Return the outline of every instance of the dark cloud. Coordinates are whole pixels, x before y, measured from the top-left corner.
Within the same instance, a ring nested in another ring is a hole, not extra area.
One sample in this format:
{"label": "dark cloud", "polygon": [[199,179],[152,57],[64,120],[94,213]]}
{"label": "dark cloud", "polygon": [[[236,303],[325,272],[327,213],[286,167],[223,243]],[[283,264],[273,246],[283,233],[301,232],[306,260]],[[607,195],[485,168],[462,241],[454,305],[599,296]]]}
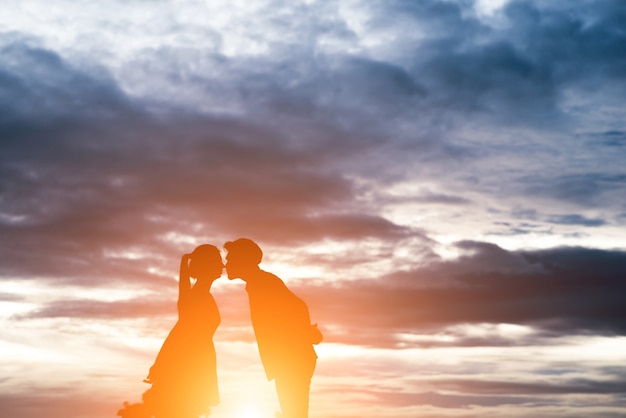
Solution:
{"label": "dark cloud", "polygon": [[[148,103],[127,98],[106,73],[85,71],[72,66],[56,53],[24,44],[5,46],[2,53],[10,64],[2,67],[9,93],[2,105],[8,109],[0,125],[3,134],[0,189],[2,193],[0,227],[11,246],[1,253],[5,274],[68,277],[85,274],[114,277],[143,276],[131,263],[102,259],[103,253],[120,251],[129,247],[154,255],[178,253],[181,249],[159,238],[171,231],[198,236],[217,236],[220,242],[234,235],[253,235],[274,243],[305,242],[329,238],[342,240],[369,237],[387,239],[410,235],[411,231],[379,216],[344,210],[344,205],[355,198],[358,189],[338,170],[337,162],[358,155],[357,142],[363,152],[376,144],[346,134],[337,143],[342,128],[330,126],[317,132],[315,142],[302,142],[306,137],[292,139],[290,131],[249,120],[210,117],[192,113],[157,114],[146,111]],[[13,90],[25,91],[18,106],[9,100]],[[158,266],[163,262],[157,257],[145,262]]]}
{"label": "dark cloud", "polygon": [[[576,395],[586,395],[595,399],[587,399],[586,407],[597,406],[619,408],[623,399],[625,386],[623,380],[579,379],[566,377],[552,382],[544,380],[531,381],[522,378],[521,381],[495,381],[475,379],[446,379],[435,378],[415,381],[409,388],[413,390],[401,391],[396,388],[372,388],[362,390],[368,397],[361,401],[375,406],[381,402],[398,407],[406,407],[418,405],[428,405],[440,408],[472,408],[503,406],[509,406],[511,415],[515,417],[516,407],[527,407],[532,404],[535,408],[543,407],[560,406]],[[337,384],[328,388],[329,393],[333,390],[348,390]],[[601,416],[609,417],[616,416],[609,412]],[[584,417],[586,412],[576,416]]]}
{"label": "dark cloud", "polygon": [[[616,28],[623,13],[621,4],[610,1],[586,15],[519,2],[506,6],[511,27],[501,33],[487,26],[457,3],[432,1],[416,2],[371,3],[371,10],[386,9],[366,24],[373,32],[394,30],[390,23],[402,14],[401,27],[425,29],[428,36],[410,51],[409,37],[399,38],[390,48],[409,53],[407,62],[337,54],[310,55],[302,44],[285,42],[286,50],[305,61],[280,63],[270,58],[226,58],[215,51],[201,58],[175,49],[144,50],[134,63],[136,78],[158,58],[167,80],[181,88],[193,85],[214,95],[209,101],[235,102],[244,111],[238,116],[212,116],[190,107],[167,105],[164,101],[130,98],[102,65],[82,68],[31,39],[14,37],[3,43],[0,88],[2,152],[0,189],[2,193],[0,227],[14,244],[4,260],[21,266],[53,247],[50,259],[70,259],[79,251],[95,260],[103,248],[122,248],[132,243],[151,252],[179,250],[154,245],[155,238],[172,230],[210,236],[231,233],[250,235],[250,231],[275,242],[296,242],[376,236],[383,240],[409,231],[377,215],[359,213],[364,208],[345,209],[361,192],[345,173],[361,174],[376,166],[365,178],[382,180],[394,167],[374,157],[389,140],[410,139],[424,145],[415,149],[401,148],[384,154],[387,159],[409,150],[406,160],[433,158],[435,163],[452,154],[454,139],[432,134],[427,121],[437,109],[472,109],[525,117],[527,111],[547,116],[558,101],[560,84],[584,80],[559,68],[579,68],[575,63],[586,61],[585,70],[613,78],[623,66],[618,53],[622,35]],[[620,192],[624,176],[608,173],[593,173],[550,179],[521,178],[528,193],[597,205],[604,192]],[[436,193],[414,198],[418,203],[469,203],[465,197]],[[340,21],[319,21],[308,29],[331,33]],[[55,268],[43,260],[32,269],[29,274]],[[341,34],[347,41],[357,36],[344,25]],[[559,48],[571,44],[572,36],[586,48]],[[212,72],[189,71],[194,68],[213,68]],[[554,221],[573,223],[573,217]],[[423,153],[429,147],[443,151]],[[182,65],[191,58],[195,66]]]}
{"label": "dark cloud", "polygon": [[471,406],[488,407],[492,407],[504,405],[508,405],[512,406],[516,405],[525,404],[535,399],[529,397],[512,395],[510,396],[476,396],[461,394],[447,394],[435,392],[425,392],[413,393],[393,391],[394,392],[376,391],[371,391],[369,394],[375,397],[377,402],[387,402],[399,407],[408,407],[412,405],[426,405],[441,408],[467,408]]}
{"label": "dark cloud", "polygon": [[437,380],[431,383],[440,390],[446,390],[460,392],[471,393],[503,395],[547,395],[588,394],[622,395],[626,394],[626,386],[624,380],[617,380],[569,378],[561,379],[557,382],[546,382],[545,379],[535,382],[486,381],[468,380],[461,379],[457,380]]}
{"label": "dark cloud", "polygon": [[566,215],[556,215],[548,217],[548,222],[557,224],[572,225],[579,225],[591,227],[595,227],[605,225],[606,221],[602,219],[596,218],[589,218],[576,214],[568,214]]}
{"label": "dark cloud", "polygon": [[505,12],[511,21],[516,23],[514,29],[522,42],[526,42],[527,51],[540,62],[549,62],[557,82],[573,80],[585,83],[595,84],[602,78],[609,77],[619,83],[619,73],[625,69],[626,61],[624,57],[624,40],[626,35],[620,28],[626,20],[626,10],[623,3],[618,0],[604,2],[598,7],[591,3],[580,3],[572,7],[563,6],[563,2],[552,5],[541,5],[537,2],[527,2],[515,1],[506,6]]}
{"label": "dark cloud", "polygon": [[593,135],[594,139],[599,140],[602,144],[610,147],[614,147],[618,148],[626,146],[626,132],[620,131],[607,131],[597,135]]}
{"label": "dark cloud", "polygon": [[[453,345],[477,344],[510,345],[532,343],[538,338],[564,336],[574,334],[622,335],[626,332],[623,276],[626,266],[626,256],[623,252],[568,248],[531,252],[511,253],[491,244],[466,242],[459,245],[471,253],[456,261],[435,263],[423,268],[403,273],[393,273],[378,280],[359,280],[324,288],[302,287],[300,291],[310,303],[320,323],[329,325],[329,340],[364,344],[385,345],[402,340],[401,333],[417,335],[444,332],[455,339]],[[496,334],[480,339],[473,339],[445,328],[461,324],[497,324],[501,323],[529,325],[543,331],[527,338],[511,339]],[[433,345],[426,340],[423,345]]]}
{"label": "dark cloud", "polygon": [[[623,375],[610,371],[585,378],[580,377],[580,364],[566,363],[555,363],[525,375],[495,377],[486,369],[478,377],[473,373],[466,377],[464,368],[451,369],[454,377],[428,373],[429,365],[416,360],[409,367],[415,367],[414,374],[409,370],[396,371],[404,377],[401,383],[394,383],[394,369],[384,368],[378,369],[369,363],[356,363],[357,373],[362,373],[365,368],[368,374],[378,378],[362,386],[358,398],[346,398],[345,402],[354,402],[374,407],[382,403],[399,408],[414,408],[412,412],[427,417],[445,417],[447,410],[455,409],[454,415],[470,417],[501,414],[504,409],[506,416],[525,416],[529,413],[553,417],[561,416],[564,405],[578,404],[576,410],[568,411],[567,416],[584,417],[591,413],[606,417],[616,417],[623,401],[625,389]],[[325,396],[343,392],[351,393],[351,384],[326,384],[320,392]],[[415,409],[420,405],[441,408],[435,412],[431,409]],[[496,410],[490,409],[500,406],[504,408]],[[598,407],[605,411],[599,412]]]}
{"label": "dark cloud", "polygon": [[408,34],[404,35],[389,48],[395,48],[411,61],[409,75],[425,89],[427,100],[432,104],[462,111],[489,114],[508,123],[523,123],[554,124],[562,115],[561,102],[564,89],[574,89],[584,91],[611,80],[620,92],[626,87],[621,76],[626,67],[624,48],[625,35],[621,29],[626,14],[622,3],[618,0],[604,2],[600,8],[586,4],[543,4],[539,2],[515,1],[505,5],[506,26],[492,27],[480,21],[471,10],[472,3],[431,1],[415,2],[401,1],[374,3],[377,12],[371,23],[372,30],[387,34],[392,24],[405,34],[408,28],[421,35],[414,39]]}
{"label": "dark cloud", "polygon": [[590,172],[583,174],[569,174],[554,176],[547,178],[541,176],[525,179],[524,182],[527,186],[526,194],[531,195],[537,195],[578,204],[584,207],[601,207],[608,203],[613,203],[614,200],[621,201],[626,185],[626,174],[621,173],[601,172]]}
{"label": "dark cloud", "polygon": [[[126,96],[103,67],[94,69],[97,77],[92,76],[69,64],[57,53],[26,40],[22,41],[17,40],[11,43],[0,45],[0,56],[4,59],[0,69],[0,107],[3,115],[0,125],[0,133],[4,139],[3,148],[15,141],[15,136],[25,137],[32,139],[36,135],[30,135],[43,127],[61,129],[84,124],[88,122],[100,124],[112,116],[118,116],[123,113],[135,111]],[[31,152],[38,153],[42,151],[35,148]],[[55,137],[55,129],[48,132]]]}
{"label": "dark cloud", "polygon": [[440,94],[447,94],[442,99],[462,111],[491,114],[497,117],[504,117],[507,121],[539,119],[543,111],[543,117],[553,114],[556,107],[555,88],[551,83],[549,72],[541,66],[537,66],[512,45],[504,41],[499,43],[477,47],[468,51],[463,50],[452,54],[442,54],[435,57],[425,65],[424,75],[433,79],[431,86]]}
{"label": "dark cloud", "polygon": [[[537,233],[554,234],[554,225],[569,225],[587,227],[600,227],[610,224],[606,219],[597,217],[591,218],[578,213],[562,214],[550,214],[541,215],[539,211],[535,209],[518,209],[511,210],[511,214],[514,218],[536,221],[532,223],[524,222],[496,222],[493,224],[503,227],[507,231],[497,231],[493,234],[518,234]],[[571,198],[576,199],[587,199],[589,196],[583,196],[583,190],[577,192],[571,191]],[[613,187],[620,187],[618,179]],[[581,184],[577,187],[586,188],[587,186]],[[572,189],[578,186],[571,185]],[[600,191],[596,190],[593,192],[600,193]],[[552,187],[546,185],[546,188]],[[555,192],[556,195],[561,192]]]}
{"label": "dark cloud", "polygon": [[516,223],[518,222],[493,222],[497,229],[489,232],[489,235],[500,236],[509,236],[533,234],[537,234],[550,235],[554,233],[552,226],[546,228],[544,225],[524,222]]}

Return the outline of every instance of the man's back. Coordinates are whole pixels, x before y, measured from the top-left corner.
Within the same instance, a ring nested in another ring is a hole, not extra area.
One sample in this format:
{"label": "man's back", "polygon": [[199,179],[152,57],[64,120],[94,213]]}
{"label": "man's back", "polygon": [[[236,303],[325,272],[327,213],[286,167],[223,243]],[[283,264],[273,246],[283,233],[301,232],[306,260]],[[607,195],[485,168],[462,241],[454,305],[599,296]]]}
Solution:
{"label": "man's back", "polygon": [[247,282],[246,288],[249,298],[252,323],[257,340],[260,354],[268,379],[272,379],[278,374],[301,367],[308,368],[314,363],[317,357],[313,348],[310,333],[311,327],[309,311],[305,302],[288,289],[282,280],[273,274],[261,270],[258,275]]}

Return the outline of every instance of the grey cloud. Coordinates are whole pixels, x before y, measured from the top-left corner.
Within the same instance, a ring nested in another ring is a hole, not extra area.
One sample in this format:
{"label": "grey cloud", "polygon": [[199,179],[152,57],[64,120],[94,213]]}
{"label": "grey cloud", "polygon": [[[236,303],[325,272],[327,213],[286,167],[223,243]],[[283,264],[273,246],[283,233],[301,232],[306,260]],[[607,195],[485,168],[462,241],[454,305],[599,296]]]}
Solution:
{"label": "grey cloud", "polygon": [[415,79],[401,67],[388,62],[369,60],[361,58],[357,59],[353,58],[343,61],[340,70],[341,77],[335,85],[337,94],[349,97],[355,101],[359,101],[366,107],[376,102],[383,105],[379,110],[385,113],[393,113],[402,112],[407,105],[412,103],[406,99],[418,99],[426,94],[424,88],[418,85]]}
{"label": "grey cloud", "polygon": [[610,0],[598,5],[590,3],[580,3],[570,8],[559,2],[554,5],[541,5],[537,2],[513,2],[506,6],[506,13],[511,22],[516,22],[514,29],[521,40],[525,42],[529,54],[540,60],[551,64],[554,76],[559,80],[579,80],[583,83],[587,82],[596,83],[598,73],[613,78],[619,83],[619,74],[625,69],[626,61],[623,54],[625,34],[620,29],[626,21],[626,10],[623,3],[618,0]]}
{"label": "grey cloud", "polygon": [[570,379],[560,379],[552,384],[544,382],[515,382],[467,380],[439,380],[433,379],[428,383],[434,390],[427,392],[406,392],[374,390],[367,391],[380,402],[390,403],[397,406],[422,405],[429,405],[446,408],[491,407],[503,405],[509,405],[514,409],[516,405],[531,404],[545,406],[552,405],[559,406],[568,401],[559,396],[566,395],[584,394],[591,395],[607,395],[610,400],[596,400],[596,405],[619,407],[624,393],[624,386],[623,381],[613,381]]}
{"label": "grey cloud", "polygon": [[[581,63],[584,75],[599,71],[616,79],[624,64],[617,53],[624,37],[618,29],[623,7],[618,1],[606,2],[602,7],[588,8],[578,5],[580,15],[572,15],[570,7],[549,7],[531,2],[514,2],[506,7],[510,28],[496,30],[480,22],[469,8],[470,4],[428,0],[423,2],[371,2],[363,9],[370,16],[365,29],[390,35],[387,58],[373,59],[364,53],[327,52],[319,45],[326,35],[340,36],[351,46],[357,46],[360,41],[332,9],[335,5],[313,5],[308,7],[323,9],[323,13],[299,14],[303,6],[285,5],[279,17],[265,8],[251,30],[271,34],[276,30],[285,35],[298,28],[299,37],[284,36],[278,39],[266,34],[260,39],[268,45],[269,53],[255,58],[227,58],[212,47],[185,50],[166,48],[145,51],[123,71],[137,86],[146,84],[145,73],[151,73],[153,81],[163,77],[166,95],[174,100],[178,89],[187,98],[195,91],[204,91],[207,100],[246,109],[251,118],[268,110],[336,118],[367,122],[371,109],[387,115],[402,113],[411,118],[434,105],[452,109],[486,111],[510,119],[539,118],[557,113],[561,84],[586,79],[580,73]],[[412,39],[411,32],[426,34],[425,39]]]}
{"label": "grey cloud", "polygon": [[[514,1],[505,6],[506,27],[495,29],[482,23],[472,14],[471,3],[440,2],[436,1],[414,2],[397,1],[374,4],[382,10],[374,19],[375,29],[392,27],[391,23],[400,22],[400,30],[407,31],[402,25],[409,15],[414,22],[410,25],[414,31],[425,34],[425,39],[414,40],[409,36],[403,36],[390,48],[399,48],[405,57],[413,57],[410,74],[429,93],[428,100],[431,104],[444,103],[452,109],[492,115],[495,119],[513,123],[553,124],[562,117],[561,100],[564,89],[572,88],[582,91],[611,79],[614,83],[617,91],[624,91],[622,76],[626,63],[623,57],[624,34],[621,28],[625,15],[623,3],[616,1],[608,1],[596,8],[584,3],[571,7],[562,3],[550,4]],[[402,40],[413,43],[402,46]]]}
{"label": "grey cloud", "polygon": [[[460,245],[471,253],[457,261],[435,263],[408,273],[393,273],[378,280],[355,281],[328,288],[301,287],[300,292],[319,316],[320,324],[336,324],[347,331],[345,335],[336,335],[339,341],[349,342],[358,329],[378,330],[381,341],[389,341],[389,336],[399,333],[421,334],[441,331],[455,324],[509,323],[534,326],[543,332],[530,337],[528,341],[509,341],[508,343],[532,343],[541,339],[574,334],[623,335],[626,330],[624,320],[624,288],[621,277],[626,268],[626,257],[623,252],[570,248],[531,252],[511,253],[490,244],[465,242]],[[494,336],[478,343],[483,344],[495,341],[497,345],[508,344]],[[460,344],[472,342],[459,334]],[[371,338],[372,345],[377,345],[377,338]]]}
{"label": "grey cloud", "polygon": [[536,221],[538,217],[538,213],[536,209],[526,208],[521,208],[517,207],[519,208],[515,208],[511,211],[511,215],[516,218]]}
{"label": "grey cloud", "polygon": [[605,225],[606,221],[602,219],[598,218],[588,218],[578,214],[568,214],[566,215],[556,215],[548,217],[547,221],[551,223],[569,225],[578,225],[592,227],[596,227]]}
{"label": "grey cloud", "polygon": [[556,105],[554,86],[550,82],[550,77],[546,69],[537,66],[510,44],[504,41],[465,52],[442,54],[424,65],[424,75],[434,81],[428,85],[439,93],[445,101],[462,111],[491,114],[498,118],[504,118],[509,122],[533,119],[538,121],[554,113]]}
{"label": "grey cloud", "polygon": [[440,204],[459,205],[466,205],[472,203],[472,201],[461,196],[450,195],[442,194],[427,194],[411,199],[417,202],[424,203]]}
{"label": "grey cloud", "polygon": [[626,132],[622,131],[607,131],[598,135],[594,135],[595,139],[600,140],[602,144],[611,147],[616,147],[618,148],[626,146]]}
{"label": "grey cloud", "polygon": [[[149,103],[128,99],[105,73],[90,73],[70,65],[54,52],[16,43],[2,50],[11,65],[3,68],[11,88],[24,90],[22,110],[13,107],[8,97],[1,105],[11,109],[0,123],[3,136],[0,189],[2,193],[0,227],[11,246],[2,252],[3,272],[25,276],[45,273],[51,276],[71,278],[87,273],[112,277],[147,277],[136,264],[103,260],[102,253],[134,247],[156,255],[181,251],[176,245],[164,243],[157,238],[171,231],[199,236],[215,236],[220,242],[231,235],[253,235],[271,242],[307,241],[330,237],[341,239],[372,237],[383,239],[405,236],[412,232],[381,217],[339,209],[356,196],[357,191],[338,169],[339,163],[377,145],[331,124],[315,133],[316,142],[307,141],[306,135],[292,139],[290,132],[296,125],[284,130],[254,121],[181,112],[152,113],[143,110]],[[159,266],[163,263],[158,257],[145,262]],[[42,102],[55,103],[44,108]]]}
{"label": "grey cloud", "polygon": [[103,320],[136,318],[160,316],[170,316],[176,313],[176,308],[175,299],[171,300],[161,300],[157,299],[145,300],[140,300],[136,300],[105,302],[94,300],[60,300],[50,303],[43,307],[28,313],[19,315],[17,319],[50,318],[97,319]]}
{"label": "grey cloud", "polygon": [[461,394],[446,394],[435,392],[422,392],[418,393],[398,392],[371,391],[370,394],[374,396],[377,402],[385,402],[390,403],[398,407],[407,407],[413,405],[427,405],[442,408],[467,408],[471,406],[493,407],[503,405],[517,405],[524,404],[537,399],[532,399],[528,397],[512,395],[508,396],[476,396]]}
{"label": "grey cloud", "polygon": [[[551,406],[561,406],[569,400],[564,396],[580,395],[606,395],[603,399],[595,400],[596,405],[619,407],[624,393],[624,385],[622,380],[578,379],[562,377],[551,382],[543,379],[539,381],[518,381],[514,382],[490,380],[468,379],[439,379],[435,378],[424,381],[417,380],[410,386],[412,390],[400,391],[394,388],[369,388],[363,390],[373,398],[369,401],[374,405],[382,402],[399,407],[407,407],[413,405],[429,405],[441,408],[495,407],[509,404],[511,416],[516,416],[515,407],[532,404],[535,408]],[[584,413],[575,416],[585,417]],[[342,390],[338,386],[333,390]],[[603,416],[609,417],[614,415],[609,414]],[[585,405],[590,406],[593,401]],[[424,390],[426,385],[429,390]]]}
{"label": "grey cloud", "polygon": [[621,395],[626,394],[626,387],[623,380],[611,379],[612,380],[597,379],[597,380],[566,377],[554,382],[546,382],[544,377],[540,381],[534,382],[481,381],[473,380],[442,380],[434,381],[433,384],[439,389],[444,390],[461,391],[467,393],[472,393],[506,395],[543,395],[584,394],[604,394]]}
{"label": "grey cloud", "polygon": [[438,205],[438,204],[447,205],[457,205],[461,206],[473,203],[471,200],[466,198],[461,195],[438,193],[426,191],[422,191],[415,194],[407,193],[401,196],[395,196],[389,197],[387,195],[384,199],[385,203],[389,204],[398,203],[418,203]]}
{"label": "grey cloud", "polygon": [[489,232],[490,235],[506,236],[538,234],[550,235],[555,233],[552,226],[547,228],[542,224],[538,224],[523,222],[518,223],[514,222],[493,222],[497,229]]}
{"label": "grey cloud", "polygon": [[[0,69],[0,106],[3,116],[0,126],[0,134],[9,141],[14,134],[25,135],[37,128],[50,127],[52,122],[57,122],[59,128],[70,127],[90,119],[95,123],[112,116],[134,111],[126,96],[102,67],[94,69],[97,73],[97,79],[70,65],[57,53],[27,40],[16,42],[0,45],[0,55],[2,62]],[[30,126],[23,126],[25,121],[29,122]]]}
{"label": "grey cloud", "polygon": [[[543,215],[536,209],[522,209],[518,208],[511,211],[511,215],[516,218],[536,221],[532,224],[522,222],[518,224],[514,223],[495,223],[509,228],[511,233],[553,233],[552,225],[575,225],[589,227],[600,227],[608,224],[607,220],[599,217],[591,218],[578,213]],[[605,176],[606,181],[594,181],[589,178],[580,177],[561,182],[557,180],[553,183],[566,183],[563,187],[547,184],[531,187],[534,193],[548,194],[552,197],[561,197],[567,200],[578,200],[581,204],[586,203],[587,199],[594,199],[588,193],[602,194],[603,192],[600,188],[603,182],[606,194],[612,188],[620,188],[622,183],[621,176]],[[586,204],[593,205],[591,202]]]}
{"label": "grey cloud", "polygon": [[[163,49],[155,52],[145,51],[139,62],[159,73],[176,75],[176,85],[187,93],[186,84],[197,90],[205,89],[209,100],[221,100],[228,107],[233,103],[246,109],[250,117],[270,112],[303,116],[312,115],[326,119],[338,118],[355,123],[368,123],[373,111],[389,117],[415,119],[437,107],[450,110],[486,112],[508,120],[545,119],[558,113],[561,85],[572,78],[564,74],[552,48],[559,51],[561,44],[570,45],[570,29],[565,23],[571,21],[568,10],[545,9],[533,4],[508,5],[511,30],[497,30],[481,23],[464,5],[441,1],[397,2],[372,2],[364,9],[370,17],[365,28],[374,33],[380,32],[392,39],[385,48],[391,52],[376,60],[361,52],[348,54],[338,51],[328,52],[314,44],[334,28],[341,28],[349,37],[348,45],[357,46],[359,41],[340,19],[315,14],[315,22],[299,26],[301,38],[266,39],[270,53],[254,58],[228,58],[213,51],[198,53]],[[581,52],[570,51],[566,57],[570,62],[566,68],[575,68],[577,62],[591,61],[592,68],[620,66],[612,54],[591,55],[603,38],[577,27],[576,35],[590,47]],[[592,11],[599,21],[607,20],[613,11],[609,7]],[[129,68],[134,80],[141,84],[145,70]],[[614,35],[610,43],[619,45],[619,31],[614,31],[615,22],[611,22],[609,32]],[[275,18],[263,22],[273,28],[287,19]],[[411,39],[411,32],[425,33],[425,39]],[[291,28],[301,22],[292,6],[297,21],[287,25]],[[187,74],[190,68],[202,69],[196,73]],[[384,124],[379,122],[368,127],[382,128]],[[528,13],[532,18],[521,18]],[[185,65],[190,60],[194,66]]]}
{"label": "grey cloud", "polygon": [[588,207],[595,207],[604,206],[607,201],[622,200],[621,196],[624,196],[624,189],[626,186],[626,174],[621,173],[599,172],[591,172],[583,174],[568,174],[546,178],[537,177],[533,178],[527,178],[525,181],[527,185],[526,193],[529,195],[535,195],[546,196],[555,199],[579,204]]}
{"label": "grey cloud", "polygon": [[[421,130],[429,124],[422,115],[430,115],[432,105],[457,105],[471,108],[485,106],[495,112],[515,106],[546,115],[540,106],[528,106],[527,100],[552,100],[556,97],[538,58],[519,47],[517,38],[508,40],[507,33],[499,34],[480,23],[458,5],[431,1],[419,3],[395,2],[391,4],[375,3],[371,8],[387,8],[388,13],[377,13],[371,28],[387,28],[399,12],[407,13],[406,25],[431,24],[432,37],[409,54],[420,56],[411,64],[355,55],[323,54],[312,57],[309,43],[286,42],[288,50],[297,59],[277,60],[268,55],[255,58],[225,58],[212,50],[203,54],[167,49],[144,51],[145,70],[139,64],[135,78],[145,78],[145,72],[151,62],[161,62],[163,75],[171,71],[173,85],[205,91],[208,101],[244,109],[242,117],[210,117],[185,109],[168,108],[163,101],[157,103],[160,114],[145,114],[143,109],[154,108],[155,102],[129,100],[104,72],[91,76],[73,68],[52,52],[14,44],[4,49],[14,62],[34,63],[33,68],[43,68],[47,78],[57,84],[54,89],[46,88],[37,74],[17,75],[14,67],[4,69],[14,89],[28,79],[47,100],[56,103],[58,112],[75,115],[71,123],[58,118],[38,129],[34,117],[25,124],[14,120],[3,127],[8,134],[30,130],[29,136],[47,136],[55,138],[55,153],[37,141],[14,146],[12,153],[25,153],[29,149],[56,159],[56,166],[67,165],[69,174],[84,169],[74,161],[91,159],[98,172],[113,173],[116,167],[120,177],[144,168],[157,186],[154,195],[170,190],[172,199],[191,196],[172,183],[179,181],[199,183],[194,175],[175,177],[182,164],[213,164],[213,169],[193,167],[198,176],[208,173],[217,178],[240,180],[217,167],[220,163],[233,163],[238,169],[258,156],[263,161],[248,169],[268,171],[272,160],[277,164],[291,161],[281,172],[302,180],[300,190],[306,190],[308,181],[337,185],[348,201],[355,192],[340,173],[339,165],[349,163],[392,138],[405,137],[435,146],[449,154],[452,139]],[[518,37],[527,36],[527,26],[554,24],[536,17],[549,12],[534,5],[529,19],[511,19]],[[197,158],[166,162],[182,150],[194,150]],[[2,170],[31,172],[33,165],[18,163]],[[309,30],[323,32],[342,23],[334,21]],[[47,111],[28,98],[29,107],[43,115]],[[608,7],[593,12],[601,20],[609,17]],[[326,177],[313,174],[313,169],[331,169]],[[221,197],[234,194],[224,187],[217,190]],[[387,173],[380,163],[376,175],[383,178]],[[232,141],[241,143],[240,151],[225,144]],[[516,16],[524,13],[510,6],[509,15]],[[288,149],[293,146],[304,146],[300,154]],[[281,194],[293,193],[297,189],[283,187]],[[447,198],[433,196],[430,200],[440,203]],[[390,47],[403,48],[401,38]],[[399,119],[405,126],[402,131],[394,124]],[[55,177],[43,167],[41,175]],[[187,59],[194,59],[194,65],[184,66]],[[443,155],[429,153],[438,162]],[[192,74],[184,72],[196,67],[200,69]],[[420,154],[420,150],[408,150],[411,155]],[[597,60],[613,59],[602,54]],[[450,90],[450,81],[460,85]],[[478,36],[487,43],[476,44]],[[199,131],[210,132],[201,139]],[[141,181],[134,190],[143,190]],[[175,137],[179,147],[169,142]],[[594,190],[592,184],[582,192]],[[366,164],[359,172],[368,172]],[[269,181],[281,188],[279,181]]]}

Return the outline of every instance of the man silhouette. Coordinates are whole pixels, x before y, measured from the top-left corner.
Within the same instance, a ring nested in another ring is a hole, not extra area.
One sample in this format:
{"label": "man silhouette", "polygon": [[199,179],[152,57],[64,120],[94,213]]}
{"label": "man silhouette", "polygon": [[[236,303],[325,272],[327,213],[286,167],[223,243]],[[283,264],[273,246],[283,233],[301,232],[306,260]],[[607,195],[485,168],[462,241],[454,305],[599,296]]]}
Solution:
{"label": "man silhouette", "polygon": [[283,418],[308,418],[308,411],[310,383],[316,364],[317,355],[312,345],[320,342],[322,337],[316,325],[311,325],[309,310],[305,302],[289,290],[281,279],[259,267],[263,254],[259,246],[251,239],[242,238],[225,243],[224,247],[227,251],[226,267],[229,280],[239,278],[245,281],[249,299],[251,318],[261,359],[268,381],[274,380]]}

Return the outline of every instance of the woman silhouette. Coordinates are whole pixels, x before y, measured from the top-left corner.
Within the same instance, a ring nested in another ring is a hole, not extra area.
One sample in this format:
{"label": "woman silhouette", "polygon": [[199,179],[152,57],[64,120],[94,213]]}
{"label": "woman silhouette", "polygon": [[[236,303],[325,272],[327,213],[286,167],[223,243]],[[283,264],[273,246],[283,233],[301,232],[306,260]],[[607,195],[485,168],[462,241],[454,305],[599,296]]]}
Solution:
{"label": "woman silhouette", "polygon": [[[213,281],[222,276],[223,264],[220,252],[215,246],[205,244],[199,246],[190,254],[184,254],[181,258],[178,306],[178,320],[166,339],[145,381],[153,385],[143,396],[145,406],[150,415],[159,418],[196,418],[201,415],[209,415],[210,407],[219,404],[219,397],[216,368],[216,354],[213,342],[213,336],[220,322],[219,311],[210,290]],[[191,285],[190,277],[196,278],[195,285]]]}

